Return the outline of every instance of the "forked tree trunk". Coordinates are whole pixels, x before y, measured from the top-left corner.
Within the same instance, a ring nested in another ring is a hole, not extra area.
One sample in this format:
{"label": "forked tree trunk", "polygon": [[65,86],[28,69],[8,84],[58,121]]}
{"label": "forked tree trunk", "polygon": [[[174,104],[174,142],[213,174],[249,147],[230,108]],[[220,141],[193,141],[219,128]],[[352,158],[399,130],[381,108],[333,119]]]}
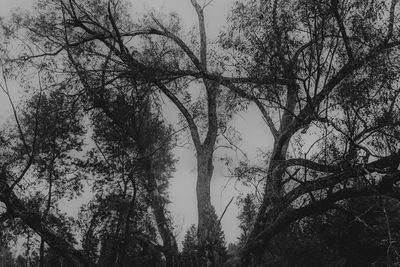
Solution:
{"label": "forked tree trunk", "polygon": [[[204,142],[200,142],[200,135],[193,117],[183,104],[168,88],[164,83],[159,80],[150,72],[148,72],[148,68],[135,58],[124,45],[121,41],[121,36],[110,11],[109,18],[112,25],[116,38],[120,40],[114,44],[107,39],[101,37],[97,39],[102,42],[122,60],[134,74],[132,78],[136,80],[136,73],[142,74],[144,78],[159,88],[178,108],[188,122],[193,141],[196,148],[198,166],[197,186],[196,191],[198,203],[198,234],[200,246],[205,250],[211,237],[207,225],[209,219],[216,216],[211,216],[215,212],[211,204],[210,193],[210,182],[213,172],[212,157],[217,134],[218,125],[216,107],[217,105],[218,85],[204,79],[203,80],[207,92],[208,116],[208,130]],[[151,194],[153,207],[158,229],[163,240],[168,264],[174,262],[168,258],[175,257],[176,243],[171,231],[167,225],[162,201],[156,188],[150,178],[148,188]],[[199,70],[207,72],[207,43],[204,19],[203,8],[198,4],[196,0],[190,0],[196,11],[199,20],[200,42],[200,57],[195,59],[194,53],[190,50],[190,56]],[[85,77],[81,68],[69,53],[70,59],[76,68],[81,79],[85,87],[89,89],[91,88],[89,84],[83,77]],[[91,35],[96,36],[99,34],[87,26],[83,23],[79,23],[80,27]],[[163,26],[156,21],[161,28],[166,36],[172,35]],[[73,9],[70,13],[75,21],[80,21],[78,17],[75,17],[75,12]]]}
{"label": "forked tree trunk", "polygon": [[283,114],[280,125],[279,130],[275,129],[274,124],[270,125],[270,128],[274,136],[274,146],[268,168],[266,183],[264,189],[263,200],[260,208],[258,212],[254,226],[242,252],[242,266],[257,266],[266,248],[260,243],[257,237],[265,227],[273,223],[279,213],[279,207],[281,204],[281,200],[284,194],[282,181],[284,174],[284,170],[278,167],[284,160],[285,162],[290,139],[294,132],[291,128],[291,124],[293,120],[293,114],[295,109],[297,88],[295,84],[291,84],[287,89],[286,108]]}

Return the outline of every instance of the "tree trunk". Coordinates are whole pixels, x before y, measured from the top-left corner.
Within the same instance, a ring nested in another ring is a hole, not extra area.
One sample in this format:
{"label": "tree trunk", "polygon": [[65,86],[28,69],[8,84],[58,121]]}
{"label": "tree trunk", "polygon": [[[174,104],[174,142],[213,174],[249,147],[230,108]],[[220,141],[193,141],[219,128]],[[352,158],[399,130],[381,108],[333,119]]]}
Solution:
{"label": "tree trunk", "polygon": [[52,229],[48,227],[41,214],[37,211],[28,208],[12,191],[10,193],[10,187],[7,183],[8,178],[7,171],[3,169],[4,170],[0,170],[0,202],[3,202],[6,206],[9,213],[15,218],[19,218],[34,231],[51,247],[55,250],[57,254],[68,260],[74,267],[92,267],[96,265],[86,258],[80,251],[76,249],[61,236]]}
{"label": "tree trunk", "polygon": [[117,263],[116,261],[117,266],[123,266],[125,259],[127,255],[127,248],[129,247],[130,231],[131,227],[130,222],[131,216],[135,221],[136,219],[136,211],[134,214],[134,212],[136,205],[137,189],[136,185],[135,178],[131,177],[131,181],[133,189],[133,193],[132,197],[127,214],[125,219],[125,223],[123,233],[123,240],[118,253],[119,255]]}
{"label": "tree trunk", "polygon": [[43,238],[41,238],[39,252],[39,267],[44,267],[44,248],[45,242]]}
{"label": "tree trunk", "polygon": [[256,219],[253,230],[251,232],[243,250],[242,259],[242,266],[257,266],[260,262],[263,254],[266,249],[265,243],[257,239],[262,230],[274,221],[279,214],[279,209],[276,208],[280,205],[280,201],[283,195],[282,180],[284,173],[283,169],[279,169],[279,164],[286,160],[286,154],[289,142],[281,142],[282,138],[278,138],[275,143],[270,162],[268,168],[267,181],[264,189],[263,200]]}
{"label": "tree trunk", "polygon": [[[48,216],[51,207],[52,193],[52,187],[53,183],[52,178],[53,180],[52,170],[54,167],[54,160],[56,159],[53,159],[51,163],[51,168],[49,176],[49,183],[48,196],[46,208],[43,215],[44,215],[43,218],[46,219],[47,219],[47,214]],[[39,267],[44,267],[44,253],[45,241],[42,237],[41,239],[39,253]]]}
{"label": "tree trunk", "polygon": [[8,197],[4,187],[0,195],[0,201],[4,202],[7,207],[7,211],[11,213],[15,218],[19,218],[28,226],[34,231],[51,247],[56,251],[56,253],[64,258],[74,266],[79,267],[91,267],[96,265],[89,261],[80,251],[76,249],[70,244],[60,235],[53,230],[54,229],[49,228],[39,212],[33,210],[26,207],[22,201],[18,199],[16,195],[12,191]]}
{"label": "tree trunk", "polygon": [[149,195],[151,193],[151,199],[153,211],[157,225],[157,227],[163,241],[163,245],[164,249],[163,252],[166,258],[166,266],[176,266],[178,259],[179,253],[176,241],[174,236],[168,223],[168,219],[165,214],[165,207],[164,209],[165,204],[158,190],[156,182],[154,179],[149,179],[148,184]]}
{"label": "tree trunk", "polygon": [[[147,156],[143,156],[141,162],[144,169],[145,174],[146,178],[146,189],[151,200],[151,204],[159,233],[163,242],[163,253],[166,259],[166,266],[177,266],[179,259],[179,253],[177,243],[170,226],[169,221],[165,213],[165,202],[162,197],[158,189],[155,175],[152,168],[152,159]],[[146,155],[146,152],[141,151],[140,155]]]}
{"label": "tree trunk", "polygon": [[212,243],[215,236],[211,229],[213,229],[212,224],[216,223],[211,219],[215,217],[215,211],[211,203],[210,188],[210,183],[213,172],[212,154],[207,151],[203,151],[197,154],[197,178],[196,193],[197,197],[198,219],[198,233],[199,247],[201,266],[214,266],[214,256]]}

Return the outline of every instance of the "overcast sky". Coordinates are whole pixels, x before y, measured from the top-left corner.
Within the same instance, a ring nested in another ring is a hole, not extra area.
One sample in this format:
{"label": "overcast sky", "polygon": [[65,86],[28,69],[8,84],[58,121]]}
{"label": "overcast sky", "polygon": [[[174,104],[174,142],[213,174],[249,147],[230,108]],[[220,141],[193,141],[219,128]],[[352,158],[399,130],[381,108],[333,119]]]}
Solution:
{"label": "overcast sky", "polygon": [[[193,223],[197,224],[197,206],[195,190],[196,168],[194,152],[184,148],[179,148],[174,151],[179,159],[174,177],[171,181],[170,192],[170,198],[172,203],[170,207],[174,220],[180,231],[179,241],[182,241],[186,229]],[[250,107],[250,109],[235,116],[233,123],[242,134],[243,142],[239,145],[251,158],[255,158],[259,147],[264,149],[270,147],[272,138],[256,108]],[[157,13],[167,13],[174,11],[180,15],[185,26],[190,29],[198,20],[189,0],[137,0],[132,2],[134,16],[140,16],[145,11],[153,10]],[[219,217],[227,204],[233,196],[238,196],[239,192],[235,187],[235,181],[226,178],[226,170],[221,162],[215,160],[215,169],[211,190],[213,203]],[[216,38],[225,21],[226,15],[235,0],[214,0],[205,11],[208,38],[212,40]],[[227,242],[235,242],[239,234],[237,215],[239,210],[233,202],[222,219],[222,225],[225,232]],[[0,0],[0,15],[4,16],[8,14],[11,8],[20,7],[29,7],[35,0]],[[0,91],[0,124],[10,113],[10,109],[5,95]],[[85,200],[77,200],[64,204],[70,214],[76,215],[81,203],[89,199],[88,195]],[[221,156],[227,151],[217,150],[215,154]],[[10,89],[14,92],[18,89],[13,84]],[[171,113],[178,111],[172,107]],[[205,0],[198,0],[201,5]],[[14,94],[15,99],[19,96]]]}

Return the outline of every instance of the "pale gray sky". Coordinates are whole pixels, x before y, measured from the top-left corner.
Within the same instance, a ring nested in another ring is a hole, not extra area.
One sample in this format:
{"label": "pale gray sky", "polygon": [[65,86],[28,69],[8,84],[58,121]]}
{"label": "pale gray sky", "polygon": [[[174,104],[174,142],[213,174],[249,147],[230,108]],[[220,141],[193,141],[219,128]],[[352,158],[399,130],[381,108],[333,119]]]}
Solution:
{"label": "pale gray sky", "polygon": [[[195,191],[196,171],[195,155],[193,151],[183,148],[178,148],[174,150],[179,160],[174,177],[171,181],[170,192],[171,203],[170,208],[175,222],[181,229],[178,239],[182,241],[186,230],[192,223],[197,224],[197,204]],[[257,148],[269,148],[272,143],[272,138],[259,113],[255,108],[251,107],[246,111],[236,115],[232,123],[242,134],[243,142],[239,145],[248,155],[250,159],[255,159]],[[139,16],[146,10],[153,10],[157,13],[167,13],[174,11],[180,15],[184,24],[188,29],[197,23],[197,18],[194,10],[189,0],[132,0],[133,13]],[[215,161],[215,170],[211,190],[213,203],[219,216],[231,198],[240,194],[234,187],[239,185],[225,177],[227,173],[222,163]],[[214,0],[205,11],[206,23],[209,41],[215,39],[225,22],[225,18],[234,0]],[[239,210],[233,202],[222,219],[222,225],[225,232],[227,242],[235,242],[239,234],[237,215]],[[13,7],[29,7],[34,0],[0,0],[0,15],[5,16]],[[4,94],[0,92],[0,123],[4,120],[5,116],[10,113],[9,105]],[[78,211],[81,203],[88,200],[88,196],[84,199],[76,200],[66,203],[65,206],[69,213],[75,215]],[[228,152],[223,150],[217,150],[216,155],[221,156]],[[207,1],[198,0],[200,4]],[[171,110],[176,114],[178,110]]]}

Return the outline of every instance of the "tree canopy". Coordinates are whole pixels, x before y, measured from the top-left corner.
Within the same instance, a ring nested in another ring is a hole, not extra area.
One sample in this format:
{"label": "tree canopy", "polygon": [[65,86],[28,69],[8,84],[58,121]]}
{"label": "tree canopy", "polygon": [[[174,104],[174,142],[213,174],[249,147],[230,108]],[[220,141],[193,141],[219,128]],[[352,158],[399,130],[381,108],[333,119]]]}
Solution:
{"label": "tree canopy", "polygon": [[[206,18],[211,2],[190,1],[197,17],[196,27],[187,33],[178,15],[160,16],[151,13],[140,18],[131,16],[128,2],[113,0],[39,0],[33,10],[14,13],[11,18],[1,20],[2,92],[10,100],[14,118],[0,129],[0,201],[4,204],[0,221],[9,224],[3,234],[12,232],[25,237],[28,257],[43,267],[56,258],[72,266],[221,266],[225,264],[247,266],[308,266],[312,265],[343,266],[362,264],[396,264],[400,262],[397,230],[400,171],[399,47],[400,43],[398,0],[353,1],[251,0],[235,1],[225,27],[213,44],[207,37]],[[238,201],[242,208],[239,218],[242,232],[237,244],[226,247],[220,219],[212,204],[210,190],[218,146],[240,149],[240,133],[235,130],[235,116],[254,106],[272,135],[272,149],[260,148],[263,152],[258,163],[245,157],[228,159],[226,164],[231,176],[246,185],[255,185],[253,194],[238,192]],[[168,209],[169,179],[174,176],[176,159],[173,150],[179,140],[188,136],[196,158],[196,191],[198,223],[186,232],[182,253],[178,248],[175,224]],[[94,198],[81,209],[78,218],[68,218],[58,206],[66,199],[75,199],[89,187]],[[14,80],[25,88],[24,99],[18,106],[11,101],[9,80]],[[178,109],[180,124],[171,126],[165,113],[166,101]],[[363,263],[351,255],[351,251],[362,257],[374,250],[379,251],[377,258],[365,258]],[[313,261],[307,256],[320,251],[321,257]]]}

